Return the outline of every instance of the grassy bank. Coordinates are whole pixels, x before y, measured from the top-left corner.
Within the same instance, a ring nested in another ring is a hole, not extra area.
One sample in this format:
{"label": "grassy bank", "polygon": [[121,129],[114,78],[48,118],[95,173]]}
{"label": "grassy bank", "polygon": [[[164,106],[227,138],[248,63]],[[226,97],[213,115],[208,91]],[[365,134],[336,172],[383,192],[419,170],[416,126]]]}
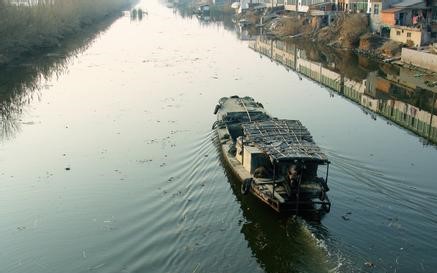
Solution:
{"label": "grassy bank", "polygon": [[23,114],[30,103],[42,95],[41,91],[45,88],[45,84],[53,77],[59,77],[68,71],[71,64],[77,60],[77,55],[85,51],[101,33],[107,30],[113,22],[113,17],[109,16],[82,29],[73,35],[66,36],[62,41],[62,46],[49,49],[51,54],[45,54],[45,51],[37,52],[26,58],[25,62],[14,62],[4,66],[0,66],[0,143],[5,139],[13,138],[17,132],[19,132],[22,125],[21,119]]}
{"label": "grassy bank", "polygon": [[85,26],[100,20],[109,15],[122,10],[132,0],[55,0],[43,2],[33,6],[14,6],[6,4],[0,0],[0,66],[5,65],[28,54],[40,51],[41,49],[59,46],[62,40],[67,36],[79,31]]}

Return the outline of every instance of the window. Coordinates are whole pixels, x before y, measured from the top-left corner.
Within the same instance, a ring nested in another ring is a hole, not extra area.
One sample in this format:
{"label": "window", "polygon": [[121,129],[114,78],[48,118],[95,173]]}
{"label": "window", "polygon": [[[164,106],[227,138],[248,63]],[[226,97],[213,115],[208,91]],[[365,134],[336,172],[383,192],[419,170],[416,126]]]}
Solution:
{"label": "window", "polygon": [[409,32],[407,32],[407,37],[410,38],[411,37],[411,33]]}
{"label": "window", "polygon": [[396,31],[396,35],[399,36],[401,35],[401,32],[400,31]]}
{"label": "window", "polygon": [[379,13],[379,4],[375,4],[374,7],[374,15],[380,14]]}

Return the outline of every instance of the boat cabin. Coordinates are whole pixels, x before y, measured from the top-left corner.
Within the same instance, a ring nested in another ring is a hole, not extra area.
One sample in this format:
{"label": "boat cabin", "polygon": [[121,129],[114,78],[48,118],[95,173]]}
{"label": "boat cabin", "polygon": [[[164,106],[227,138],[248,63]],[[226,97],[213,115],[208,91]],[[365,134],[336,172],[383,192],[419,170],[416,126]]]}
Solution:
{"label": "boat cabin", "polygon": [[[298,120],[287,120],[271,119],[258,122],[242,123],[243,136],[238,137],[236,144],[236,158],[253,177],[255,185],[264,185],[263,191],[271,193],[279,203],[292,203],[297,206],[311,200],[312,204],[316,203],[325,204],[326,193],[329,189],[327,183],[329,168],[329,162],[327,157],[315,143],[309,131]],[[321,165],[325,166],[324,170],[318,170]],[[317,202],[311,199],[318,199]]]}

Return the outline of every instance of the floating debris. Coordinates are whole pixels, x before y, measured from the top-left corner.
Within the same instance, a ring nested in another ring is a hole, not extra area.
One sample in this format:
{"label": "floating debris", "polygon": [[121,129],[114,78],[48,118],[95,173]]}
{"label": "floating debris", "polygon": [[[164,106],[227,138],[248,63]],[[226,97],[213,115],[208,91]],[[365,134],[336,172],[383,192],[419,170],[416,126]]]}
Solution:
{"label": "floating debris", "polygon": [[364,263],[364,265],[372,268],[375,266],[373,262],[369,261],[368,261]]}

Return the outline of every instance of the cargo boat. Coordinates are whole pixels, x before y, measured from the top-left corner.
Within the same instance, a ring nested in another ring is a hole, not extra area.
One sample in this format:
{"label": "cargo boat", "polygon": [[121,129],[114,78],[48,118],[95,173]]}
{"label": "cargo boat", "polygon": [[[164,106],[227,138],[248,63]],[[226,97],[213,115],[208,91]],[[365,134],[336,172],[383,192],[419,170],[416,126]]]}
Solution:
{"label": "cargo boat", "polygon": [[217,121],[213,124],[213,128],[217,133],[219,143],[225,162],[241,182],[241,193],[246,194],[251,194],[278,212],[300,213],[306,211],[329,212],[332,205],[327,194],[329,190],[327,183],[330,163],[327,157],[316,144],[307,128],[298,120],[278,119],[270,116],[264,109],[263,105],[250,97],[232,96],[221,98],[215,108],[214,112],[217,116]]}

